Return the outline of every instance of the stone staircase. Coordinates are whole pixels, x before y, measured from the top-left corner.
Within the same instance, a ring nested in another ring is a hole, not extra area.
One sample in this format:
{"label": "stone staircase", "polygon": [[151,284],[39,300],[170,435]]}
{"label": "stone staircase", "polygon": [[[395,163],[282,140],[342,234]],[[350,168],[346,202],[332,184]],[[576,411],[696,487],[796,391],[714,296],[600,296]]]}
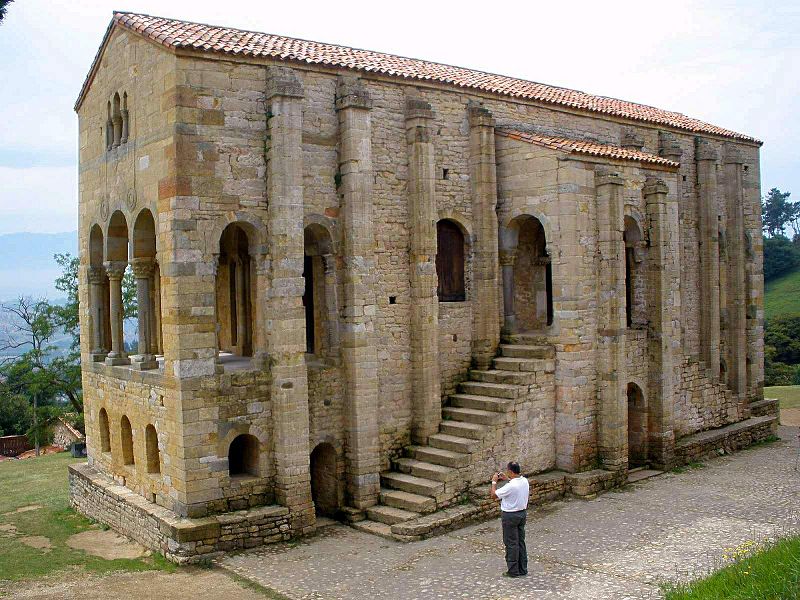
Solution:
{"label": "stone staircase", "polygon": [[392,461],[392,470],[382,473],[379,504],[366,510],[367,519],[351,524],[357,529],[392,539],[391,526],[418,518],[453,504],[468,488],[468,477],[464,472],[471,464],[472,456],[482,448],[483,441],[494,428],[506,425],[513,420],[515,403],[529,393],[529,385],[534,383],[537,372],[554,373],[554,348],[550,345],[531,343],[523,339],[514,343],[502,344],[490,370],[471,370],[469,380],[459,384],[459,393],[451,395],[443,409],[439,432],[429,437],[427,446],[412,445],[404,449],[404,457]]}

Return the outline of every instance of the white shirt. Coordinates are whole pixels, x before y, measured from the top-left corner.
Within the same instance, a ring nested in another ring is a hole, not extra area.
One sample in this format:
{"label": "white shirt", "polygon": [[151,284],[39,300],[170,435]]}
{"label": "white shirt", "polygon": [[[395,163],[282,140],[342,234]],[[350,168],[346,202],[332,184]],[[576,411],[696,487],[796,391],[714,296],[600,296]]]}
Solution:
{"label": "white shirt", "polygon": [[525,477],[521,476],[509,480],[503,487],[496,489],[496,494],[501,500],[501,511],[508,512],[513,512],[527,509],[529,494],[529,482]]}

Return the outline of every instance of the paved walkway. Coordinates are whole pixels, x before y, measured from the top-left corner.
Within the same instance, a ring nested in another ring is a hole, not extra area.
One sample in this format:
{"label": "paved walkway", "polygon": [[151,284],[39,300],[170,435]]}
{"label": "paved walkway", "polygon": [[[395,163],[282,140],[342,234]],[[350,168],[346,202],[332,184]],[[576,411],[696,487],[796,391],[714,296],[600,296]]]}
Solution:
{"label": "paved walkway", "polygon": [[754,539],[800,531],[800,472],[797,428],[781,427],[782,441],[711,461],[703,467],[680,473],[668,473],[601,496],[594,501],[568,500],[544,506],[528,518],[529,577],[511,580],[501,577],[504,565],[499,521],[493,521],[420,542],[403,544],[371,536],[337,524],[308,540],[272,546],[222,559],[221,566],[293,599],[314,600],[384,598],[395,600],[484,598],[489,599],[597,599],[660,598],[658,581],[680,579],[722,566],[723,549]]}

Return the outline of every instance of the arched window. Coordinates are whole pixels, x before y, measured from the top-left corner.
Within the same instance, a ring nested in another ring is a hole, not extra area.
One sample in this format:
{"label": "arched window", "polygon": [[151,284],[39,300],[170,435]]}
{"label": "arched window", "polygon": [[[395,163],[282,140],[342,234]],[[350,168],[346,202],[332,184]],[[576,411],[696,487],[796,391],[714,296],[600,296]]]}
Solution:
{"label": "arched window", "polygon": [[438,284],[437,289],[438,298],[440,302],[461,302],[466,300],[465,287],[465,241],[463,233],[456,223],[446,218],[437,222],[437,244],[436,267]]}
{"label": "arched window", "polygon": [[161,473],[160,460],[160,456],[157,433],[155,428],[152,424],[148,424],[145,430],[145,443],[147,463],[147,473]]}
{"label": "arched window", "polygon": [[306,339],[306,351],[319,356],[333,351],[336,342],[333,338],[336,326],[336,286],[334,260],[330,233],[326,228],[318,224],[311,224],[304,228],[304,268],[303,275],[305,283],[303,302],[305,313]]}
{"label": "arched window", "polygon": [[626,216],[624,220],[625,275],[626,326],[631,327],[635,324],[643,324],[647,321],[644,312],[644,280],[640,271],[641,258],[637,254],[637,249],[641,242],[642,235],[638,225],[632,217]]}
{"label": "arched window", "polygon": [[99,423],[100,441],[101,451],[107,453],[111,452],[110,433],[108,416],[105,409],[101,407],[99,414]]}
{"label": "arched window", "polygon": [[119,94],[115,93],[113,98],[112,111],[113,137],[112,148],[115,148],[119,146],[122,140],[122,131],[123,123],[121,109],[121,100]]}
{"label": "arched window", "polygon": [[90,262],[89,275],[89,307],[91,318],[91,346],[92,360],[99,361],[104,359],[110,349],[110,322],[109,318],[110,304],[110,288],[104,265],[104,236],[100,225],[96,224],[91,227],[89,238],[89,258]]}
{"label": "arched window", "polygon": [[123,464],[128,465],[134,465],[135,463],[133,448],[133,440],[131,424],[127,416],[122,416],[120,426]]}
{"label": "arched window", "polygon": [[254,299],[252,295],[253,267],[249,250],[250,240],[245,230],[237,224],[229,224],[221,234],[219,261],[217,272],[216,293],[219,350],[239,356],[252,356],[253,322]]}
{"label": "arched window", "polygon": [[156,306],[154,291],[157,287],[155,279],[157,271],[156,255],[155,220],[150,210],[145,208],[138,215],[134,224],[132,249],[133,253],[132,267],[136,283],[138,346],[138,357],[135,362],[143,369],[158,367],[155,357],[161,351],[158,343],[161,324],[160,305]]}
{"label": "arched window", "polygon": [[231,443],[229,447],[228,457],[229,463],[229,474],[232,476],[258,476],[259,472],[259,441],[255,436],[247,434],[243,434],[236,437]]}

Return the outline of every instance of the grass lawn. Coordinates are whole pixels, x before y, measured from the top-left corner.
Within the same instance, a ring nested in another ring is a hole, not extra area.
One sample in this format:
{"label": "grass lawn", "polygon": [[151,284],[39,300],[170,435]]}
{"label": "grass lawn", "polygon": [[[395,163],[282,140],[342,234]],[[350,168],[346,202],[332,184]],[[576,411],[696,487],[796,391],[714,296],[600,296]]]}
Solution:
{"label": "grass lawn", "polygon": [[668,585],[664,588],[666,600],[791,600],[800,598],[800,536],[780,541],[761,551],[752,552],[757,547],[750,542],[736,548],[726,549],[726,559],[733,561],[730,565],[706,578],[684,585],[676,586]]}
{"label": "grass lawn", "polygon": [[782,277],[771,281],[765,284],[765,319],[787,316],[800,315],[800,269]]}
{"label": "grass lawn", "polygon": [[[13,580],[32,579],[65,569],[80,569],[96,573],[118,570],[138,571],[157,569],[175,570],[175,566],[159,555],[135,559],[105,560],[68,547],[65,542],[71,535],[98,527],[71,509],[68,502],[67,465],[78,461],[67,452],[17,461],[0,461],[0,580]],[[23,543],[20,539],[34,536],[42,536],[50,541],[51,549],[37,549]],[[41,506],[39,509],[15,512],[22,507]]]}
{"label": "grass lawn", "polygon": [[784,386],[764,387],[764,398],[777,398],[779,401],[780,407],[784,409],[795,408],[800,408],[800,385],[796,386]]}

